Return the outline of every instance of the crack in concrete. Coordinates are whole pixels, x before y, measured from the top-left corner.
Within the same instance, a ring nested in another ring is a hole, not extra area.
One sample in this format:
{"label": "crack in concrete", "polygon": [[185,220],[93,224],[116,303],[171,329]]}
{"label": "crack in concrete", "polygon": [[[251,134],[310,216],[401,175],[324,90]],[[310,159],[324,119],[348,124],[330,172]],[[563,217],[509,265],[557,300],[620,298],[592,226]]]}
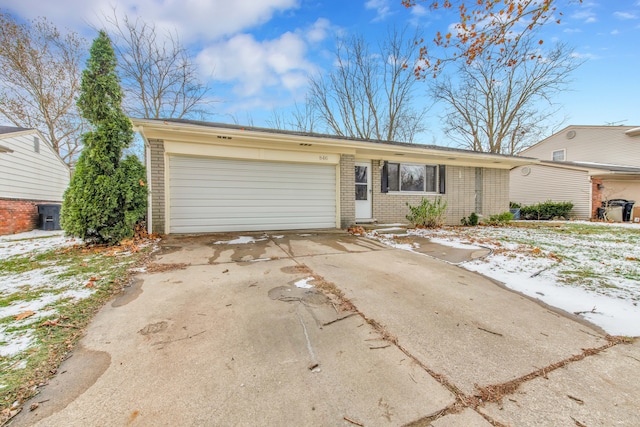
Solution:
{"label": "crack in concrete", "polygon": [[[332,293],[344,305],[349,307],[380,334],[382,339],[394,345],[422,369],[451,392],[455,397],[454,403],[437,412],[405,425],[405,427],[411,427],[428,426],[437,419],[447,415],[458,413],[467,408],[471,409],[481,416],[490,424],[497,427],[508,427],[478,409],[489,403],[499,402],[505,396],[513,394],[521,385],[538,377],[546,377],[548,373],[572,363],[600,353],[616,345],[630,343],[634,340],[625,337],[605,335],[607,343],[599,347],[583,349],[582,353],[570,357],[510,381],[504,383],[480,387],[476,385],[477,393],[472,395],[465,394],[445,376],[434,371],[427,366],[408,350],[400,344],[397,338],[393,335],[382,325],[374,319],[367,316],[350,301],[335,284],[327,281],[321,276],[311,271],[311,273],[316,279],[323,282],[328,286],[321,287],[323,291]],[[299,265],[304,265],[292,256],[291,259]]]}
{"label": "crack in concrete", "polygon": [[[508,427],[479,410],[488,403],[500,402],[503,398],[516,392],[521,385],[541,376],[545,378],[547,374],[555,370],[599,353],[618,344],[629,343],[634,341],[626,337],[605,335],[607,343],[600,347],[584,349],[582,353],[570,357],[505,383],[491,385],[480,387],[476,385],[477,393],[470,395],[463,392],[445,376],[432,370],[398,342],[397,337],[393,336],[386,328],[374,319],[367,316],[351,302],[335,284],[327,281],[321,276],[312,271],[292,253],[290,245],[288,250],[269,234],[267,238],[289,256],[285,257],[290,259],[300,267],[308,270],[315,280],[324,284],[319,289],[336,297],[343,307],[347,307],[358,315],[381,335],[382,339],[394,345],[428,374],[455,396],[455,401],[443,409],[405,425],[407,427],[429,426],[431,422],[447,415],[459,413],[468,408],[473,410],[494,427]],[[309,340],[304,323],[299,319],[309,346]],[[314,362],[315,356],[311,347],[308,347],[309,353]],[[314,257],[319,254],[305,256]],[[346,254],[353,251],[345,250]],[[240,261],[234,260],[232,262],[237,263]]]}

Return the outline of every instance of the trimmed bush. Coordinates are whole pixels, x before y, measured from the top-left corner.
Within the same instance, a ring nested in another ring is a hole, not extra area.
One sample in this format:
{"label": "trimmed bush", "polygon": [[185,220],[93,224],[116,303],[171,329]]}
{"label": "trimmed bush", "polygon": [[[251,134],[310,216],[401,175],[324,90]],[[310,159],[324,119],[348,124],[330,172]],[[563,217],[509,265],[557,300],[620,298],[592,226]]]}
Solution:
{"label": "trimmed bush", "polygon": [[470,214],[468,218],[466,217],[462,218],[460,223],[464,226],[477,226],[479,222],[479,216],[474,212]]}
{"label": "trimmed bush", "polygon": [[548,201],[530,206],[523,206],[520,208],[521,218],[529,220],[548,220],[557,218],[561,218],[565,219],[569,217],[569,213],[573,208],[573,203],[569,202],[557,202]]}
{"label": "trimmed bush", "polygon": [[503,212],[503,213],[489,216],[488,225],[499,226],[505,225],[509,223],[513,219],[514,215],[510,212]]}
{"label": "trimmed bush", "polygon": [[405,217],[410,223],[417,227],[434,228],[440,227],[444,224],[444,220],[447,203],[440,196],[431,201],[425,198],[422,199],[420,205],[414,207],[407,203],[406,204],[411,212]]}

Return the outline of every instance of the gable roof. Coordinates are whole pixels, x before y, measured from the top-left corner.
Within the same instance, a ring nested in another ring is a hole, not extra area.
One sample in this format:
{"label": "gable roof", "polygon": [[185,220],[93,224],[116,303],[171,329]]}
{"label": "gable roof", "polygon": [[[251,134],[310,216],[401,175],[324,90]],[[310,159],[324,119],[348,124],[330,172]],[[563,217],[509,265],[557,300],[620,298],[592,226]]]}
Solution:
{"label": "gable roof", "polygon": [[576,130],[580,129],[595,130],[603,130],[613,132],[623,133],[630,137],[634,137],[640,135],[640,126],[619,126],[597,125],[569,125],[536,143],[524,149],[517,154],[520,155],[524,155],[533,148],[545,144],[548,140],[556,139],[558,135],[563,134],[571,135],[568,133],[574,130],[574,136]]}
{"label": "gable roof", "polygon": [[[44,145],[57,157],[60,162],[70,169],[69,165],[66,163],[48,140],[48,139],[43,136],[41,132],[34,128],[26,128],[6,126],[0,126],[0,141],[9,139],[17,136],[24,135],[35,134]],[[11,153],[14,151],[10,148],[5,146],[0,145],[0,153]]]}
{"label": "gable roof", "polygon": [[7,126],[0,126],[0,134],[9,134],[13,133],[22,132],[30,130],[32,130],[32,128],[26,128]]}
{"label": "gable roof", "polygon": [[389,160],[393,158],[400,163],[404,158],[417,160],[436,161],[441,164],[488,167],[506,169],[526,164],[539,163],[537,159],[499,154],[476,152],[469,150],[441,146],[391,141],[383,141],[315,133],[284,130],[180,119],[151,119],[131,118],[135,130],[141,133],[146,141],[156,139],[170,139],[214,144],[224,142],[231,145],[234,138],[257,143],[264,142],[287,144],[298,149],[304,144],[333,149],[365,157]]}

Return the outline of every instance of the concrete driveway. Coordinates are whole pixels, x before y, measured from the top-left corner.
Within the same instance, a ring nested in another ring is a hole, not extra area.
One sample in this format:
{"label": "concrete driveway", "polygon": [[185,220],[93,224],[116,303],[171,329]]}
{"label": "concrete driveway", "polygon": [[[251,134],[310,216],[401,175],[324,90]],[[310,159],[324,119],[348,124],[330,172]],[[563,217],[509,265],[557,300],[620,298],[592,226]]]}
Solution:
{"label": "concrete driveway", "polygon": [[[227,426],[285,426],[427,426],[552,425],[557,426],[640,425],[640,346],[613,340],[592,327],[506,289],[488,279],[435,258],[391,248],[369,240],[336,231],[262,234],[223,234],[166,238],[147,272],[139,274],[127,292],[98,313],[76,353],[60,367],[59,374],[32,402],[41,402],[37,410],[24,410],[11,425],[72,426]],[[434,254],[457,260],[474,255],[431,248]]]}

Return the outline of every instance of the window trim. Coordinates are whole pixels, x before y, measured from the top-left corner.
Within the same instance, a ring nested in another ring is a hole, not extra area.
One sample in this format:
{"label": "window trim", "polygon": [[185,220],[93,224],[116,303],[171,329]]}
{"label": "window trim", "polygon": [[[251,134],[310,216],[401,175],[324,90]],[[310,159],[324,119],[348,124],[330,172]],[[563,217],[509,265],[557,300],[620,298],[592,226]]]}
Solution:
{"label": "window trim", "polygon": [[[402,162],[385,162],[383,168],[388,175],[388,166],[392,164],[398,165],[398,175],[397,179],[398,183],[398,190],[393,190],[388,187],[389,177],[386,177],[386,183],[387,189],[386,194],[413,195],[419,194],[426,195],[445,194],[440,192],[443,186],[441,175],[444,171],[443,165],[422,163]],[[424,189],[420,191],[404,190],[401,189],[402,183],[400,176],[401,175],[402,165],[415,166],[419,166],[423,167],[424,175]],[[433,168],[435,177],[433,183],[433,190],[426,190],[427,182],[427,173],[426,168],[428,167]]]}
{"label": "window trim", "polygon": [[[551,154],[551,160],[554,161],[566,161],[566,148],[562,148],[564,149],[553,150]],[[562,158],[561,160],[557,160],[554,158],[556,153],[562,153]]]}

